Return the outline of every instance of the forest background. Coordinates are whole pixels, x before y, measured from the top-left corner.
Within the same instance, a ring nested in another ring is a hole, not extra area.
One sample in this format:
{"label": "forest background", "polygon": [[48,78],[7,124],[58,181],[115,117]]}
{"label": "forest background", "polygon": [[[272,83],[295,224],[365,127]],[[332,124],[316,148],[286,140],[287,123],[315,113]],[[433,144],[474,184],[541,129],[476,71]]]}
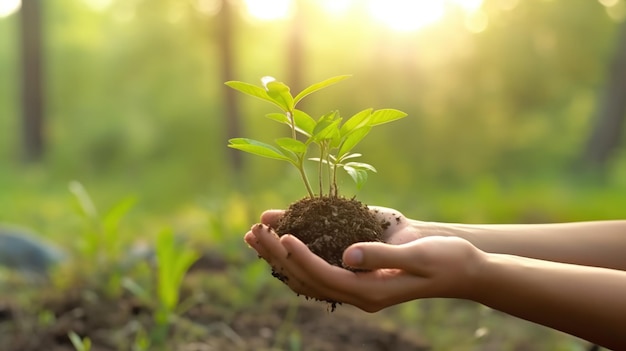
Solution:
{"label": "forest background", "polygon": [[23,1],[20,11],[10,6],[18,1],[2,0],[0,23],[0,221],[26,226],[63,246],[71,247],[78,228],[70,181],[83,183],[100,209],[108,209],[129,196],[137,200],[125,222],[125,235],[138,239],[149,238],[164,226],[209,237],[218,226],[234,255],[247,248],[239,239],[265,208],[282,208],[306,194],[295,172],[279,162],[254,157],[226,148],[228,138],[244,136],[269,141],[287,132],[262,116],[274,110],[260,101],[237,95],[222,84],[229,79],[261,84],[259,79],[267,74],[290,85],[296,94],[302,87],[335,75],[350,74],[352,78],[305,100],[302,107],[315,117],[337,108],[345,118],[365,108],[395,108],[409,113],[407,118],[373,132],[357,149],[378,171],[359,192],[347,177],[340,180],[344,195],[357,197],[368,204],[397,208],[412,218],[434,221],[485,223],[530,223],[625,218],[626,152],[622,139],[626,107],[626,2],[622,0],[534,0],[432,1],[442,8],[416,8],[406,27],[400,12],[390,17],[372,1],[275,1],[268,13],[254,11],[254,1],[184,0],[81,0]]}

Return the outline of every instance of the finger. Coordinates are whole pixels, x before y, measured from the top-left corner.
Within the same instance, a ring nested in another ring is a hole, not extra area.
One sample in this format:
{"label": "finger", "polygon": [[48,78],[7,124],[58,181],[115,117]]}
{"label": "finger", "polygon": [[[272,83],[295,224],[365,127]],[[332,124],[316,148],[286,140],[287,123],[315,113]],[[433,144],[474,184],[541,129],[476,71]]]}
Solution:
{"label": "finger", "polygon": [[[329,264],[321,258],[310,251],[301,241],[290,235],[284,235],[280,240],[290,253],[290,263],[289,270],[291,275],[302,282],[306,282],[305,290],[314,292],[318,298],[350,304],[369,312],[374,312],[389,306],[416,298],[429,296],[425,288],[428,283],[427,279],[421,279],[410,274],[401,269],[377,269],[366,272],[354,272]],[[382,245],[397,249],[398,246],[379,243],[370,243]],[[394,266],[393,262],[385,265]]]}
{"label": "finger", "polygon": [[382,222],[388,222],[393,225],[397,225],[407,218],[400,212],[394,209],[385,207],[377,206],[367,206],[374,215],[376,219]]}
{"label": "finger", "polygon": [[263,258],[268,257],[268,253],[267,252],[260,243],[259,241],[251,230],[246,233],[244,237],[244,241],[253,249],[257,252],[259,258]]}
{"label": "finger", "polygon": [[273,228],[277,228],[278,222],[283,216],[285,212],[284,210],[268,210],[264,212],[263,212],[261,216],[261,222],[264,224],[269,226]]}
{"label": "finger", "polygon": [[373,242],[365,242],[352,245],[345,250],[343,256],[344,262],[351,267],[368,270],[374,270],[388,268],[400,269],[418,275],[423,275],[424,270],[416,264],[419,259],[418,254],[409,249],[414,244],[394,245],[390,245],[385,243]]}
{"label": "finger", "polygon": [[354,273],[345,269],[330,264],[320,257],[311,252],[306,245],[294,236],[290,235],[284,235],[280,240],[290,253],[289,258],[289,269],[290,273],[310,290],[323,299],[344,302],[349,300],[351,293],[345,293],[352,290],[350,288],[351,281],[354,281],[356,277]]}
{"label": "finger", "polygon": [[[248,242],[266,261],[272,267],[274,275],[290,287],[295,293],[319,299],[325,299],[317,291],[306,284],[303,280],[298,278],[297,275],[293,274],[294,265],[289,259],[291,255],[279,240],[278,235],[267,226],[258,224],[252,227],[251,236],[246,236]],[[308,248],[304,244],[300,242],[306,251]]]}
{"label": "finger", "polygon": [[406,217],[400,212],[396,210],[389,208],[377,206],[370,206],[369,209],[374,215],[377,221],[382,224],[383,228],[383,241],[387,242],[391,236],[410,225],[410,223]]}
{"label": "finger", "polygon": [[253,244],[253,247],[258,247],[260,252],[259,253],[267,260],[270,265],[274,265],[278,261],[277,258],[288,255],[286,249],[280,244],[278,235],[268,226],[261,224],[257,224],[252,227],[251,232],[256,240]]}

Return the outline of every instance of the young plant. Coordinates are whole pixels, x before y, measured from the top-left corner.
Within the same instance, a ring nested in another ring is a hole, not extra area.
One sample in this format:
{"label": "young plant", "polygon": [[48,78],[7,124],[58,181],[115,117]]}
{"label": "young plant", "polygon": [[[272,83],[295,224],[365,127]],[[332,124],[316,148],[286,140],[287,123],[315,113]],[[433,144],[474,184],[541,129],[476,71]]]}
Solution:
{"label": "young plant", "polygon": [[[78,264],[79,274],[85,274],[98,283],[104,282],[105,293],[110,297],[118,297],[121,293],[121,282],[123,278],[123,271],[120,263],[126,254],[126,248],[130,245],[129,237],[121,235],[120,226],[121,222],[138,201],[132,196],[128,197],[117,203],[108,211],[101,216],[89,193],[79,181],[71,181],[68,187],[76,202],[77,211],[83,219],[84,230],[76,241],[79,257],[87,262],[94,262],[94,266],[85,267]],[[94,272],[83,272],[84,268],[96,270]]]}
{"label": "young plant", "polygon": [[[365,182],[369,171],[376,172],[375,168],[369,164],[353,161],[362,155],[353,151],[354,147],[367,136],[373,127],[405,117],[406,113],[393,109],[374,110],[370,108],[360,111],[344,121],[338,111],[332,111],[315,119],[305,112],[297,108],[299,102],[306,96],[337,83],[350,76],[343,75],[330,78],[310,86],[294,96],[287,85],[270,77],[263,77],[261,87],[238,81],[225,82],[228,86],[241,92],[271,103],[280,109],[281,113],[271,113],[266,116],[270,119],[289,126],[290,136],[277,139],[271,144],[248,138],[230,138],[229,147],[261,156],[288,162],[297,169],[309,196],[291,204],[274,229],[278,235],[291,234],[296,236],[308,246],[310,250],[331,264],[349,269],[343,264],[342,257],[343,251],[353,243],[361,241],[383,241],[382,237],[384,223],[380,223],[368,208],[354,198],[348,199],[339,196],[337,181],[338,170],[343,169],[356,183],[359,190]],[[318,191],[314,191],[303,165],[306,159],[318,162],[317,173]],[[273,270],[272,275],[283,281],[285,277]],[[336,302],[328,301],[331,305],[331,310],[335,309]],[[329,187],[324,190],[324,183]]]}
{"label": "young plant", "polygon": [[73,331],[69,331],[68,336],[72,344],[76,351],[90,351],[91,349],[92,343],[89,337],[82,338],[77,334]]}
{"label": "young plant", "polygon": [[[290,137],[277,138],[274,145],[247,138],[234,138],[229,140],[229,147],[261,156],[288,162],[297,169],[308,193],[311,198],[316,196],[305,171],[304,161],[308,159],[319,163],[317,177],[319,189],[317,195],[324,196],[323,186],[325,173],[327,177],[328,196],[335,197],[339,195],[337,184],[337,170],[342,168],[355,182],[359,190],[367,179],[367,171],[376,172],[375,168],[370,164],[352,161],[362,155],[351,151],[367,135],[373,127],[405,117],[406,113],[393,109],[374,110],[370,108],[357,113],[344,122],[338,111],[329,112],[316,120],[305,112],[296,108],[299,102],[306,96],[337,83],[349,77],[347,74],[330,78],[310,86],[293,97],[287,85],[270,77],[262,77],[262,87],[239,81],[229,81],[224,84],[243,93],[271,103],[280,109],[282,113],[269,113],[266,117],[277,122],[288,125],[291,131]],[[317,146],[317,157],[307,158],[313,145]]]}
{"label": "young plant", "polygon": [[176,242],[172,229],[165,229],[158,235],[156,245],[157,275],[157,284],[156,288],[159,305],[155,314],[156,328],[154,338],[157,344],[164,342],[171,319],[175,314],[179,301],[179,295],[184,276],[193,263],[199,258],[199,254],[192,249]]}

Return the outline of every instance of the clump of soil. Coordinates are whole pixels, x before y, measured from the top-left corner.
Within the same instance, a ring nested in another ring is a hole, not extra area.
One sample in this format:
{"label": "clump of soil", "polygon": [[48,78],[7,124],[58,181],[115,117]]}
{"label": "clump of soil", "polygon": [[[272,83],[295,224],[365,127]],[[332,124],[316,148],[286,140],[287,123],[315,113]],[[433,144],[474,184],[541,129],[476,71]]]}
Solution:
{"label": "clump of soil", "polygon": [[349,246],[356,242],[375,241],[382,241],[383,226],[363,203],[353,198],[347,199],[342,197],[328,196],[312,198],[308,197],[291,204],[279,222],[276,231],[278,235],[291,234],[295,236],[307,245],[311,251],[333,265],[349,269],[342,261],[343,251]]}
{"label": "clump of soil", "polygon": [[344,264],[342,260],[343,251],[349,246],[356,242],[375,241],[382,241],[383,226],[363,203],[353,198],[349,199],[333,196],[308,197],[291,204],[279,222],[275,230],[278,235],[291,234],[297,237],[308,246],[310,250],[331,264],[348,269],[352,269]]}

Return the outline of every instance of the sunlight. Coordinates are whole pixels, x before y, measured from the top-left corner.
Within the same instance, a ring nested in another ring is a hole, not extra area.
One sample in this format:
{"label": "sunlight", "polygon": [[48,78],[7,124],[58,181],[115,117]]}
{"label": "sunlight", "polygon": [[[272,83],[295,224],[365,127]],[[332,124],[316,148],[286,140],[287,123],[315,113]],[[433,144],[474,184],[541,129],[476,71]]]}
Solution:
{"label": "sunlight", "polygon": [[452,3],[460,7],[466,11],[469,12],[473,12],[478,10],[482,7],[483,0],[451,0]]}
{"label": "sunlight", "polygon": [[107,9],[112,3],[112,0],[83,0],[92,10],[97,11],[103,11]]}
{"label": "sunlight", "polygon": [[319,3],[320,5],[325,11],[333,16],[337,16],[345,14],[349,9],[352,4],[352,0],[320,0]]}
{"label": "sunlight", "polygon": [[18,11],[21,5],[21,1],[19,0],[3,0],[1,1],[0,2],[0,18],[8,17],[9,16]]}
{"label": "sunlight", "polygon": [[291,0],[245,0],[245,4],[249,15],[256,19],[267,21],[281,19],[288,17],[290,15],[292,2]]}
{"label": "sunlight", "polygon": [[436,22],[442,18],[444,14],[444,0],[417,1],[411,0],[369,0],[368,7],[371,15],[378,21],[386,25],[391,29],[404,32],[414,31],[420,29]]}
{"label": "sunlight", "polygon": [[[353,6],[362,3],[366,8],[370,16],[376,21],[394,30],[402,32],[409,32],[416,31],[440,21],[445,16],[447,8],[458,7],[470,17],[468,27],[475,32],[483,31],[486,26],[486,18],[484,13],[479,13],[483,4],[483,0],[361,0],[321,0],[317,3],[326,13],[332,16],[344,15],[350,12]],[[265,21],[283,19],[290,16],[293,5],[293,0],[244,0],[247,12],[252,18]]]}

